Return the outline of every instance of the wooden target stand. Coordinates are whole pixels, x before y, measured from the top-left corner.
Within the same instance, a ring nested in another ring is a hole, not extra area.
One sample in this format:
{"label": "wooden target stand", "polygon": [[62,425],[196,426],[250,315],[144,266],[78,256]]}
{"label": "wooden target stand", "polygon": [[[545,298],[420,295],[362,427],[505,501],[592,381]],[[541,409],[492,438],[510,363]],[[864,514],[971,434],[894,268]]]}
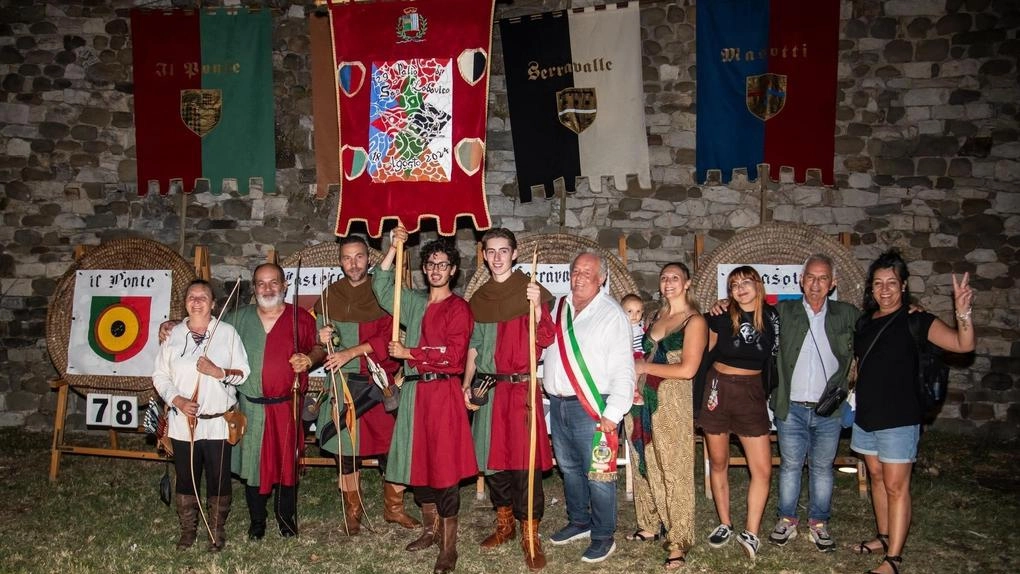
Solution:
{"label": "wooden target stand", "polygon": [[[158,461],[167,461],[171,459],[162,455],[156,450],[133,450],[120,448],[118,432],[139,433],[144,432],[140,426],[132,430],[108,430],[109,447],[93,447],[70,444],[66,442],[65,430],[69,396],[70,383],[61,376],[50,382],[50,387],[58,392],[54,421],[49,470],[49,481],[56,481],[59,472],[61,456],[65,454]],[[196,246],[194,257],[194,270],[197,277],[209,280],[210,273],[208,249],[204,246]],[[86,245],[77,245],[74,250],[74,257],[76,261],[80,260],[90,248]]]}

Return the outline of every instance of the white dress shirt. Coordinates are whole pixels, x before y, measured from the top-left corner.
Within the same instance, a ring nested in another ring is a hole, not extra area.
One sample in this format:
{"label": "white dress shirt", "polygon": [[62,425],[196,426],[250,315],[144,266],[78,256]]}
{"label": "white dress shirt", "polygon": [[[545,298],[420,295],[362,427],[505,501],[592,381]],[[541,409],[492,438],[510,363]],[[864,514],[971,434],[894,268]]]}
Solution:
{"label": "white dress shirt", "polygon": [[808,320],[809,329],[804,340],[791,377],[790,398],[791,402],[817,402],[825,389],[828,379],[838,370],[838,360],[833,353],[825,329],[825,321],[828,309],[828,302],[824,303],[822,309],[816,314],[805,299],[802,300]]}
{"label": "white dress shirt", "polygon": [[[168,415],[168,437],[178,440],[190,440],[190,435],[186,416],[171,405],[178,395],[190,400],[197,383],[199,387],[197,399],[199,415],[223,413],[236,403],[236,386],[242,383],[250,373],[247,355],[235,329],[227,323],[221,323],[216,327],[217,320],[212,318],[206,332],[206,339],[200,344],[196,344],[185,320],[175,326],[168,338],[161,346],[155,362],[152,378],[154,388],[170,408]],[[198,420],[195,431],[195,440],[222,440],[228,438],[228,429],[225,420],[221,417]],[[221,368],[240,370],[243,376],[232,380],[230,385],[198,372],[196,364],[204,352],[208,359]],[[215,334],[210,347],[208,336],[215,328]]]}
{"label": "white dress shirt", "polygon": [[[573,316],[573,331],[585,362],[600,393],[608,396],[603,416],[607,419],[619,422],[632,406],[635,377],[631,325],[628,317],[619,305],[606,291],[601,291],[580,313],[576,313],[569,294],[564,298]],[[560,397],[575,396],[575,392],[565,372],[558,349],[558,340],[545,349],[543,387],[548,394]],[[559,302],[554,308],[554,320],[560,320],[556,312]],[[578,372],[578,382],[584,386],[584,380]],[[569,342],[565,341],[567,352],[571,353]]]}

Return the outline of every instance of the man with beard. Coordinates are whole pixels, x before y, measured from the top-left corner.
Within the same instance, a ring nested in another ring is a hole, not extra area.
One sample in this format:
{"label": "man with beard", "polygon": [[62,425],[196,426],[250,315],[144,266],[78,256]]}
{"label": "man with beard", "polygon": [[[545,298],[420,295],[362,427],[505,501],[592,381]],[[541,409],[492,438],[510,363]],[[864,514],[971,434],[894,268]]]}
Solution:
{"label": "man with beard", "polygon": [[[405,360],[403,384],[394,435],[388,458],[387,479],[413,487],[415,500],[422,508],[423,534],[405,548],[410,551],[422,550],[438,542],[441,549],[433,570],[437,574],[452,572],[456,565],[460,482],[478,474],[459,376],[463,373],[473,322],[471,311],[466,301],[452,292],[450,283],[458,268],[460,254],[452,243],[440,239],[425,245],[421,251],[422,269],[429,287],[427,293],[402,288],[399,320],[406,330],[406,342],[391,341],[388,348],[391,357]],[[390,248],[373,276],[372,286],[381,305],[391,311],[395,286],[392,268],[396,253],[396,244],[405,242],[409,234],[401,225],[392,232]]]}
{"label": "man with beard", "polygon": [[[532,412],[542,413],[541,391],[537,387],[534,396],[529,397],[530,378],[529,327],[530,303],[536,304],[536,353],[550,345],[556,336],[549,309],[541,303],[552,301],[552,296],[521,272],[512,270],[518,254],[516,236],[506,228],[488,230],[482,237],[483,256],[492,278],[475,291],[470,302],[475,321],[466,368],[464,386],[466,403],[469,409],[476,410],[472,427],[478,464],[485,472],[491,500],[497,512],[495,531],[481,542],[481,548],[493,548],[515,538],[515,519],[520,521],[526,565],[532,570],[543,569],[547,562],[538,537],[538,529],[544,510],[543,472],[551,469],[552,461],[544,415],[536,418],[537,439],[531,522],[527,505],[530,447],[530,416]],[[491,386],[484,397],[477,389]]]}
{"label": "man with beard", "polygon": [[[345,427],[338,432],[333,420],[333,405],[343,405],[343,397],[333,397],[332,381],[327,380],[326,391],[331,400],[320,408],[317,425],[320,448],[341,458],[341,491],[344,503],[345,532],[349,535],[358,535],[363,511],[358,469],[364,458],[376,458],[384,477],[395,418],[385,410],[380,389],[373,383],[368,366],[369,357],[390,376],[400,367],[389,355],[388,348],[392,330],[392,317],[378,305],[367,273],[369,265],[367,242],[359,236],[347,236],[340,241],[340,262],[344,277],[330,285],[316,307],[316,313],[319,318],[321,343],[334,340],[334,351],[327,356],[324,365],[327,370],[343,372],[359,413],[353,439],[350,430]],[[384,520],[409,529],[421,524],[405,513],[403,501],[404,486],[385,481],[383,488]]]}
{"label": "man with beard", "polygon": [[[325,357],[325,352],[317,343],[315,321],[309,313],[297,309],[297,336],[294,335],[295,309],[284,301],[287,286],[282,268],[272,262],[258,265],[252,275],[257,305],[246,305],[225,314],[223,321],[235,327],[248,356],[251,372],[247,380],[237,388],[238,407],[247,417],[247,433],[232,450],[231,470],[245,482],[245,496],[250,516],[249,539],[259,540],[264,537],[267,519],[267,503],[270,495],[276,491],[274,511],[282,537],[296,536],[298,532],[296,515],[297,461],[298,449],[304,444],[303,432],[299,432],[292,415],[292,388],[296,377],[299,384],[299,400],[307,388],[307,371]],[[160,326],[159,337],[161,344],[180,321],[166,321]]]}
{"label": "man with beard", "polygon": [[[268,498],[275,492],[274,512],[282,537],[297,536],[297,452],[305,440],[295,423],[292,412],[292,387],[297,377],[299,384],[299,402],[307,388],[307,372],[311,366],[321,361],[326,352],[318,345],[315,321],[309,313],[284,302],[286,284],[283,270],[277,264],[267,263],[256,267],[253,276],[257,305],[246,305],[227,315],[223,320],[234,326],[240,335],[251,365],[251,375],[238,389],[238,406],[247,417],[247,432],[232,453],[232,470],[245,484],[245,496],[250,515],[249,539],[257,540],[263,538],[266,526]],[[297,335],[293,334],[297,314]]]}

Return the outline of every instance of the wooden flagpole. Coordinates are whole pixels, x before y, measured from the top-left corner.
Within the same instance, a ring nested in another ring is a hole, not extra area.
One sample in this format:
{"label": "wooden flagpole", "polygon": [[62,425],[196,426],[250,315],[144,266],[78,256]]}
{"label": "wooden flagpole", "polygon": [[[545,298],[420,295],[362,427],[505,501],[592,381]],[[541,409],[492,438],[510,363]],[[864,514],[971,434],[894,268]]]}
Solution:
{"label": "wooden flagpole", "polygon": [[[535,399],[537,388],[537,356],[536,345],[537,337],[535,312],[538,306],[532,301],[529,306],[529,360],[530,364],[529,393],[530,419],[528,491],[528,507],[527,512],[528,528],[534,528],[533,519],[534,485],[537,441],[537,405]],[[536,244],[531,270],[531,283],[535,285],[537,274],[537,260],[538,248]],[[528,553],[531,558],[535,557],[534,536],[533,532],[528,538]]]}

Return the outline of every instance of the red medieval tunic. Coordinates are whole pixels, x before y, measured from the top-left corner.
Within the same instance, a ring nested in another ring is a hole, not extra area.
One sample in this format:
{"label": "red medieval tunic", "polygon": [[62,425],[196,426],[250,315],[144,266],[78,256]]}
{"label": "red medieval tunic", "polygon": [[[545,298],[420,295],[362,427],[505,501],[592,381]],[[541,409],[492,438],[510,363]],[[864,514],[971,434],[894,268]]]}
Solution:
{"label": "red medieval tunic", "polygon": [[[405,372],[409,375],[438,373],[450,376],[431,381],[407,381],[402,385],[397,421],[388,460],[386,481],[442,489],[457,485],[460,481],[478,475],[460,379],[464,366],[473,323],[471,311],[466,301],[454,294],[439,302],[429,304],[425,292],[402,289],[400,321],[406,328],[405,343],[413,357],[405,362]],[[373,276],[373,287],[381,306],[390,310],[393,298],[393,271],[377,269]]]}
{"label": "red medieval tunic", "polygon": [[[246,306],[229,315],[229,321],[236,329],[249,356],[252,373],[238,389],[239,406],[248,418],[248,426],[245,436],[232,451],[232,471],[250,486],[258,486],[261,494],[269,494],[275,485],[292,486],[297,483],[295,457],[303,442],[294,425],[291,399],[294,373],[288,359],[294,354],[293,306],[285,303],[285,309],[267,334],[264,329],[255,305]],[[307,311],[298,310],[298,352],[307,354],[317,346],[317,333],[314,319]],[[299,402],[307,388],[307,373],[302,373],[299,378],[300,391]],[[282,401],[269,404],[258,404],[248,398],[257,400],[287,398]]]}
{"label": "red medieval tunic", "polygon": [[[521,382],[498,382],[490,392],[491,400],[476,413],[473,430],[476,452],[484,471],[528,470],[530,453],[529,382],[525,380]],[[471,346],[477,350],[476,373],[501,375],[526,374],[530,373],[529,340],[529,308],[524,306],[525,313],[494,322],[483,322],[477,316]],[[542,403],[542,385],[536,385],[534,403],[539,414],[536,423],[536,468],[542,471],[552,468],[552,457]],[[555,329],[548,307],[543,304],[541,318],[536,327],[536,352],[540,356],[543,349],[555,340]],[[521,299],[528,280],[523,275],[519,278],[512,276],[506,283],[513,281]],[[497,287],[491,280],[475,293],[479,297],[488,286]],[[497,293],[500,298],[506,298],[506,293]],[[496,316],[503,313],[492,311]]]}

